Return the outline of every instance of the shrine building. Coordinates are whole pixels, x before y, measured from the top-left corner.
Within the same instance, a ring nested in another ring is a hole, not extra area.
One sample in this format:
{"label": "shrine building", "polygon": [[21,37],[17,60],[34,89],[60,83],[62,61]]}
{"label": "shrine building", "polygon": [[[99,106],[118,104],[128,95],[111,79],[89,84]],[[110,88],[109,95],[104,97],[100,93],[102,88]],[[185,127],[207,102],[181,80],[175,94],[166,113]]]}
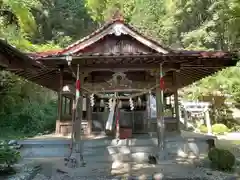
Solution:
{"label": "shrine building", "polygon": [[[66,135],[72,132],[72,125],[74,112],[72,110],[76,98],[75,85],[79,69],[80,95],[81,112],[75,116],[86,124],[87,129],[85,133],[89,134],[102,131],[105,131],[106,124],[110,113],[109,101],[117,98],[117,107],[119,111],[119,126],[121,132],[121,128],[130,128],[133,134],[139,133],[158,132],[158,127],[157,122],[164,124],[164,133],[179,132],[181,127],[179,119],[178,89],[189,85],[205,77],[212,75],[226,67],[235,66],[237,62],[237,56],[235,53],[218,51],[198,51],[176,50],[166,47],[156,41],[145,36],[136,29],[121,19],[114,19],[104,25],[92,33],[63,49],[51,51],[27,54],[19,51],[2,40],[0,42],[0,66],[4,69],[33,82],[57,92],[58,92],[58,117],[56,120],[56,133]],[[156,96],[157,104],[157,115],[156,119],[152,119],[147,112],[147,104],[150,94]],[[167,106],[165,98],[172,95],[174,96],[174,104]],[[166,116],[164,113],[166,108],[171,109],[172,114]],[[115,131],[115,125],[113,125],[113,131]],[[118,117],[114,114],[114,119]]]}

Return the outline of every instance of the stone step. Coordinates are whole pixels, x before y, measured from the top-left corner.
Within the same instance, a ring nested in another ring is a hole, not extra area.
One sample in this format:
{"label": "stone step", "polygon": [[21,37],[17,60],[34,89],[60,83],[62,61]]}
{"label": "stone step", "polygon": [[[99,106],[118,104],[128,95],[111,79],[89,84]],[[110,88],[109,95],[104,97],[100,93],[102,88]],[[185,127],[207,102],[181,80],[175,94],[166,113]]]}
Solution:
{"label": "stone step", "polygon": [[[42,148],[37,147],[25,148],[20,149],[21,156],[24,157],[64,157],[68,156],[70,152],[70,148],[69,147],[65,147],[55,146],[57,147],[52,146],[48,146],[46,147],[40,147]],[[94,156],[98,154],[98,153],[103,154],[105,153],[106,154],[108,153],[106,147],[102,148],[103,147],[99,148],[84,148],[83,153],[85,156],[88,155]]]}
{"label": "stone step", "polygon": [[150,152],[148,153],[154,152],[158,150],[158,147],[156,146],[108,146],[107,149],[110,155],[113,154],[119,153],[126,154],[134,153],[139,152]]}
{"label": "stone step", "polygon": [[[122,145],[129,146],[136,146],[157,145],[157,138],[148,136],[149,137],[141,138],[135,138],[119,140],[108,138],[108,137],[100,139],[87,140],[83,140],[84,146],[87,148],[92,148],[102,146],[124,146]],[[31,139],[27,140],[19,140],[17,143],[26,147],[31,146],[36,146],[61,145],[67,146],[71,144],[71,140],[67,139],[63,140],[64,139],[57,140],[59,139],[53,140],[46,140]],[[205,142],[207,139],[212,138],[217,138],[214,136],[209,136],[211,135],[206,136],[188,137],[183,137],[179,135],[180,136],[167,137],[164,142],[177,142],[175,141],[182,142]]]}
{"label": "stone step", "polygon": [[[158,154],[158,147],[152,143],[151,145],[146,143],[148,145],[138,146],[134,145],[130,146],[121,145],[113,146],[109,146],[103,145],[95,147],[86,147],[84,143],[83,152],[84,156],[102,156],[103,159],[111,159],[113,160],[117,158],[127,159],[130,155],[133,160],[135,156],[143,156],[144,158],[150,154]],[[68,145],[52,144],[42,145],[38,144],[37,146],[36,144],[31,147],[30,146],[24,147],[20,150],[22,156],[25,157],[65,157],[69,155],[70,149]],[[184,152],[187,154],[207,154],[208,145],[204,141],[187,143],[180,142],[176,141],[177,142],[166,142],[165,151],[169,154],[176,156],[183,156]]]}

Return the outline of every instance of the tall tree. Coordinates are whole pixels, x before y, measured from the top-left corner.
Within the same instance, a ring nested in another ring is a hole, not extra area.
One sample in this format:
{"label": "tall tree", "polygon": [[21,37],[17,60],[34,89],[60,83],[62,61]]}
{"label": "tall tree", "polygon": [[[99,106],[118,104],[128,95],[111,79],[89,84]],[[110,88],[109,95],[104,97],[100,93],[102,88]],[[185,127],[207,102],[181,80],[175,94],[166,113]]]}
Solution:
{"label": "tall tree", "polygon": [[36,0],[1,0],[0,3],[0,15],[3,19],[3,25],[15,24],[19,26],[21,31],[25,32],[26,33],[31,33],[36,29],[36,25],[34,17],[31,11],[33,8],[37,8],[37,9],[41,8],[41,4],[40,1]]}

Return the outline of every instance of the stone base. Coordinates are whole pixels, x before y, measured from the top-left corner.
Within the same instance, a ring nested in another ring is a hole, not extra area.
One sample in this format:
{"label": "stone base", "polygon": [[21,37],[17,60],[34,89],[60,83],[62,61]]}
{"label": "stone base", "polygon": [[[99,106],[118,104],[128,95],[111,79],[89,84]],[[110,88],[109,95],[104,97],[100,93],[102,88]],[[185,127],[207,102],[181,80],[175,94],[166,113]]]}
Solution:
{"label": "stone base", "polygon": [[194,158],[198,159],[199,157],[208,153],[208,148],[207,139],[210,137],[200,137],[186,138],[179,135],[172,136],[166,137],[165,142],[165,146],[162,151],[157,144],[157,138],[151,137],[144,139],[139,138],[137,139],[130,139],[124,140],[112,141],[112,145],[107,147],[109,154],[114,162],[130,162],[147,163],[149,160],[149,155],[156,157],[157,161],[161,163],[161,160],[175,160],[179,158],[189,158],[194,159]]}
{"label": "stone base", "polygon": [[[184,137],[178,134],[166,137],[165,142],[165,147],[163,152],[158,148],[157,142],[157,138],[144,135],[140,135],[136,138],[127,139],[121,140],[112,139],[108,137],[98,139],[88,140],[84,140],[83,147],[83,151],[84,159],[87,163],[89,157],[96,159],[96,161],[103,162],[113,162],[117,161],[124,162],[131,162],[146,163],[150,160],[147,158],[151,155],[157,157],[161,157],[164,153],[164,158],[159,158],[158,160],[164,159],[165,160],[174,160],[178,158],[184,158],[188,157],[193,158],[197,158],[202,155],[207,154],[208,150],[208,145],[205,141],[211,137],[206,136],[198,137]],[[20,143],[24,147],[20,150],[22,157],[34,158],[51,157],[68,157],[70,150],[70,140],[48,140],[44,141],[40,140],[33,140],[29,141],[27,140]]]}
{"label": "stone base", "polygon": [[70,168],[84,167],[86,164],[84,160],[82,155],[80,154],[82,153],[72,153],[70,157],[64,159],[65,161],[65,166],[66,166]]}
{"label": "stone base", "polygon": [[[67,136],[71,134],[72,132],[72,121],[71,119],[69,120],[63,120],[65,121],[56,120],[56,128],[55,133],[62,136]],[[86,120],[82,120],[82,134],[88,134],[87,132],[88,124]]]}

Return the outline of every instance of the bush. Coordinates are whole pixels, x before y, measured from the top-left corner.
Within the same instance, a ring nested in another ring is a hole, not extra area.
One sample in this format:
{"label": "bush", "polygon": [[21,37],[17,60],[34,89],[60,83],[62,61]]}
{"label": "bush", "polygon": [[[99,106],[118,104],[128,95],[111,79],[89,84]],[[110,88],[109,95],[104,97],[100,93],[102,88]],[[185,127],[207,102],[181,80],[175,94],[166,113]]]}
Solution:
{"label": "bush", "polygon": [[199,130],[201,131],[199,132],[205,133],[209,132],[208,131],[207,127],[204,125],[200,125]]}
{"label": "bush", "polygon": [[222,149],[214,148],[210,150],[208,154],[208,157],[211,162],[211,166],[216,169],[225,171],[230,170],[232,169],[235,164],[236,159],[235,158],[235,157],[230,151]]}
{"label": "bush", "polygon": [[219,134],[217,135],[223,134],[230,131],[229,130],[229,129],[226,125],[222,124],[215,124],[212,126],[212,130],[214,134]]}
{"label": "bush", "polygon": [[20,154],[19,152],[15,150],[10,148],[7,144],[3,144],[0,148],[0,174],[9,174],[15,172],[13,168],[12,167],[13,164],[17,163],[17,162],[20,158]]}
{"label": "bush", "polygon": [[234,126],[233,126],[230,131],[233,132],[240,132],[240,126],[238,125]]}

